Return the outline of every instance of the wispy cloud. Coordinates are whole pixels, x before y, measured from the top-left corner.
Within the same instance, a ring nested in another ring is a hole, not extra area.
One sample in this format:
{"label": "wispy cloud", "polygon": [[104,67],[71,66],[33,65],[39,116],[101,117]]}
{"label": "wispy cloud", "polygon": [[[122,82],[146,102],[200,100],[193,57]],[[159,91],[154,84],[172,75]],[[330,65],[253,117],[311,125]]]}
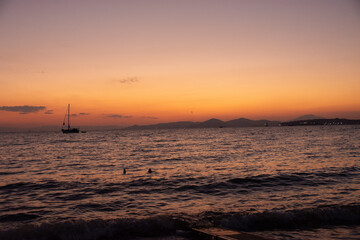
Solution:
{"label": "wispy cloud", "polygon": [[46,110],[48,111],[44,112],[44,114],[54,114],[54,110]]}
{"label": "wispy cloud", "polygon": [[126,116],[118,114],[109,114],[111,115],[107,115],[107,117],[112,118],[132,118],[132,116]]}
{"label": "wispy cloud", "polygon": [[150,119],[154,119],[154,120],[159,118],[157,117],[147,116],[143,116],[140,118]]}
{"label": "wispy cloud", "polygon": [[84,116],[90,115],[90,113],[75,113],[70,115],[73,117]]}
{"label": "wispy cloud", "polygon": [[127,78],[117,79],[116,82],[123,84],[127,84],[132,83],[139,82],[139,78],[137,77],[125,77]]}
{"label": "wispy cloud", "polygon": [[20,114],[36,113],[37,112],[45,110],[47,108],[44,106],[33,106],[25,105],[23,106],[2,106],[1,105],[0,110],[4,111],[17,112]]}

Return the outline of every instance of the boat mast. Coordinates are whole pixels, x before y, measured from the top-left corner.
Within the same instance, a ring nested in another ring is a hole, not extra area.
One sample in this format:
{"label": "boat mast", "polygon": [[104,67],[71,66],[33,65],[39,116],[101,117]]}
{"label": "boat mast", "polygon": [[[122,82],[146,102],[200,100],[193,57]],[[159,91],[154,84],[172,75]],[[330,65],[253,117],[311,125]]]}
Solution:
{"label": "boat mast", "polygon": [[68,129],[70,129],[70,104],[68,104]]}

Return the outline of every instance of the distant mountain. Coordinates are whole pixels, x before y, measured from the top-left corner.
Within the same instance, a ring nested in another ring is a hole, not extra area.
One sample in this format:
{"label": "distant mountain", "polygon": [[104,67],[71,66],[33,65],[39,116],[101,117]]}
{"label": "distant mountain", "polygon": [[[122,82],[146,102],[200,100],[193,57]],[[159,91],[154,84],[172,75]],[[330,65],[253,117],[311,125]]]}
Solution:
{"label": "distant mountain", "polygon": [[278,121],[260,120],[252,120],[244,118],[238,118],[240,119],[236,119],[225,122],[225,125],[228,127],[248,127],[265,126],[265,125],[272,126],[278,126],[280,122]]}
{"label": "distant mountain", "polygon": [[194,122],[188,121],[178,122],[162,123],[151,125],[141,125],[143,126],[135,125],[125,129],[171,129],[194,128],[212,128],[233,127],[258,127],[267,125],[270,126],[279,126],[280,122],[279,121],[257,120],[252,120],[244,118],[241,118],[223,122],[225,121],[213,118],[203,122]]}
{"label": "distant mountain", "polygon": [[211,119],[210,119],[206,121],[198,123],[198,126],[196,127],[203,128],[222,127],[224,126],[224,122],[218,119],[213,118]]}
{"label": "distant mountain", "polygon": [[227,126],[231,127],[235,127],[239,126],[246,127],[251,126],[255,124],[255,121],[248,119],[244,118],[241,118],[237,119],[231,120],[227,122]]}
{"label": "distant mountain", "polygon": [[308,115],[304,115],[290,121],[301,121],[306,120],[321,119],[325,119],[325,118],[318,116],[310,114],[306,114]]}

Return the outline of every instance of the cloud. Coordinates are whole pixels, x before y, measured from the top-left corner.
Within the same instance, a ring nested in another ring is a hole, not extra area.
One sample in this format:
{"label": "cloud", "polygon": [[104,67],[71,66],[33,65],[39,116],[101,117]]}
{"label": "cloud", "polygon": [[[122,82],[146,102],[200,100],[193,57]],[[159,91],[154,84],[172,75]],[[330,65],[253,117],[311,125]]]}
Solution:
{"label": "cloud", "polygon": [[125,116],[118,114],[109,114],[111,115],[107,115],[107,117],[112,118],[132,118],[132,116]]}
{"label": "cloud", "polygon": [[33,106],[25,105],[23,106],[2,106],[1,105],[0,110],[4,111],[17,112],[20,114],[22,114],[35,113],[46,109],[46,107],[44,106]]}
{"label": "cloud", "polygon": [[116,80],[118,82],[122,84],[126,84],[138,82],[140,80],[136,77],[126,77],[128,78],[124,78]]}
{"label": "cloud", "polygon": [[54,114],[54,110],[48,110],[43,114]]}
{"label": "cloud", "polygon": [[140,118],[153,119],[158,119],[158,117],[147,116],[144,116]]}
{"label": "cloud", "polygon": [[70,115],[73,117],[83,116],[90,115],[90,113],[77,113],[79,114],[75,113]]}

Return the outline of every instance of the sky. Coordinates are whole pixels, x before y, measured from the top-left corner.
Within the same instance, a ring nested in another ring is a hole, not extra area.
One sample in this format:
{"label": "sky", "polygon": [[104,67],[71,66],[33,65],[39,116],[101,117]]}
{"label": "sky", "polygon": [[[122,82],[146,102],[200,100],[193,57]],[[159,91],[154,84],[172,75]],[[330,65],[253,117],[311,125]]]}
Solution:
{"label": "sky", "polygon": [[360,0],[354,0],[124,0],[120,1],[76,0],[0,0],[0,127],[57,125],[61,126],[68,104],[71,104],[72,124],[78,126],[114,125],[125,126],[174,121],[202,121],[212,118],[227,120],[243,117],[252,119],[289,120],[305,114],[313,114],[325,117],[360,118]]}

